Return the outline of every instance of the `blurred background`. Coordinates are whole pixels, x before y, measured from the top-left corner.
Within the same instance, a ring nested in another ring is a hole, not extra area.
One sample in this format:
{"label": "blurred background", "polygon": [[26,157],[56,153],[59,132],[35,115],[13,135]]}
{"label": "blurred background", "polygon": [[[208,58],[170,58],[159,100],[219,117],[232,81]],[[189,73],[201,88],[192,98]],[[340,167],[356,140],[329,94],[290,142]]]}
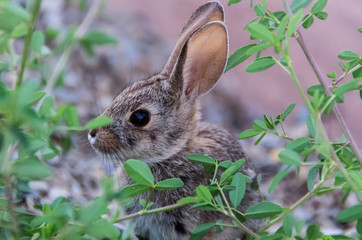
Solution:
{"label": "blurred background", "polygon": [[[67,73],[64,77],[65,87],[56,89],[55,94],[59,102],[69,102],[77,105],[83,123],[99,115],[122,89],[134,82],[147,77],[161,70],[172,50],[182,26],[196,8],[207,1],[183,0],[150,0],[108,0],[91,26],[93,30],[99,29],[118,39],[118,45],[97,48],[95,57],[91,58],[78,48],[67,63]],[[275,116],[283,112],[290,103],[296,103],[296,107],[286,122],[286,133],[292,137],[300,137],[309,135],[305,123],[308,112],[293,82],[285,72],[276,65],[266,71],[258,73],[245,73],[245,67],[254,59],[250,59],[223,75],[215,88],[201,100],[203,108],[203,119],[220,125],[229,130],[236,138],[239,133],[251,127],[252,120],[263,118],[263,114]],[[309,30],[300,30],[306,43],[324,74],[336,71],[339,77],[341,73],[337,57],[338,53],[344,50],[350,50],[362,54],[361,34],[356,29],[362,26],[362,1],[356,0],[348,1],[329,1],[325,10],[329,15],[326,21],[316,20]],[[112,173],[114,168],[93,151],[87,141],[87,132],[75,140],[77,147],[65,156],[51,160],[50,164],[57,168],[55,177],[47,182],[36,181],[32,182],[32,188],[37,190],[38,196],[33,196],[32,202],[37,198],[44,202],[51,201],[59,196],[67,196],[81,203],[100,193],[99,182],[105,172]],[[316,222],[322,225],[326,233],[340,233],[341,229],[349,230],[349,224],[341,225],[334,220],[340,208],[340,196],[328,195],[322,198],[313,198],[295,213],[297,219],[306,219],[308,224]],[[255,139],[240,141],[263,176],[262,190],[266,192],[270,180],[281,167],[277,158],[279,149],[288,143],[268,134],[258,146],[254,146]],[[43,0],[39,27],[43,24],[52,27],[67,30],[74,24],[81,22],[87,12],[79,11],[78,5],[71,1],[53,0]],[[243,29],[249,21],[256,16],[248,0],[227,7],[227,1],[223,0],[230,41],[230,54],[240,47],[253,42],[249,38],[249,33]],[[266,198],[282,205],[291,205],[307,192],[306,181],[307,173],[302,170],[298,179],[292,171],[274,193]],[[342,112],[360,148],[362,148],[362,102],[357,91],[345,95],[345,104],[341,105]],[[297,43],[292,41],[292,56],[298,77],[305,89],[319,83]],[[324,118],[330,136],[334,139],[340,138],[341,133],[337,120],[331,115]],[[275,11],[283,9],[280,1],[269,1],[270,9]]]}

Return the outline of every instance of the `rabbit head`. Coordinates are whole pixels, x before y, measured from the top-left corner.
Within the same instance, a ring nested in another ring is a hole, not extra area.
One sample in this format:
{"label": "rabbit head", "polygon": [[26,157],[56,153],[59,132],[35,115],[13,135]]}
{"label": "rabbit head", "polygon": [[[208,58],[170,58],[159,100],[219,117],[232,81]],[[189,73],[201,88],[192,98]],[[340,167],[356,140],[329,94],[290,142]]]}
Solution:
{"label": "rabbit head", "polygon": [[223,8],[218,2],[211,2],[202,6],[194,12],[182,30],[175,47],[163,70],[159,74],[131,85],[120,93],[102,115],[114,119],[111,125],[90,131],[88,137],[91,144],[98,152],[108,155],[116,156],[119,160],[124,161],[131,158],[142,160],[149,163],[165,160],[188,146],[197,132],[196,130],[199,119],[199,111],[197,101],[198,97],[210,90],[215,84],[224,70],[228,53],[228,38],[226,26],[223,22]]}

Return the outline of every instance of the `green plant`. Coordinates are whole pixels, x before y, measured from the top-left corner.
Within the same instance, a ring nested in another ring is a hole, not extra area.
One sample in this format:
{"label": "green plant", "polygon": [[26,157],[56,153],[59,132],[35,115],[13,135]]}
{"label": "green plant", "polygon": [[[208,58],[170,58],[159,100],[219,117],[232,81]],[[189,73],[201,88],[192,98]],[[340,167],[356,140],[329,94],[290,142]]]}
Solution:
{"label": "green plant", "polygon": [[[264,121],[254,120],[252,128],[241,133],[238,139],[244,139],[259,136],[255,143],[260,143],[266,134],[273,134],[288,141],[286,148],[280,152],[279,157],[285,167],[273,179],[269,188],[269,194],[273,192],[286,175],[293,169],[298,173],[300,168],[308,168],[308,193],[290,207],[282,207],[264,200],[242,213],[236,209],[244,197],[246,184],[252,184],[251,180],[239,171],[245,160],[221,162],[205,155],[190,155],[187,160],[204,166],[205,171],[213,176],[208,186],[201,185],[195,189],[195,195],[181,199],[173,205],[152,209],[151,196],[155,190],[171,191],[184,185],[180,179],[167,179],[156,183],[147,165],[137,160],[128,160],[124,165],[125,171],[135,183],[120,190],[116,189],[112,179],[106,179],[102,182],[104,193],[85,206],[78,206],[62,196],[50,204],[34,205],[35,212],[25,208],[21,203],[25,194],[30,192],[29,181],[51,177],[52,169],[46,164],[47,160],[66,152],[71,146],[71,136],[78,131],[96,128],[109,124],[112,120],[102,117],[95,119],[82,126],[79,122],[76,107],[67,104],[55,107],[52,91],[61,75],[70,56],[76,46],[81,46],[89,56],[94,55],[93,48],[98,45],[116,43],[113,38],[101,32],[87,30],[103,2],[94,0],[83,22],[77,27],[71,28],[62,40],[55,29],[34,30],[42,0],[28,1],[26,8],[8,0],[0,0],[0,107],[0,239],[7,239],[129,239],[132,226],[121,234],[113,224],[137,217],[160,212],[188,205],[192,208],[208,211],[218,211],[230,217],[232,224],[227,224],[220,221],[202,224],[194,229],[191,239],[199,239],[212,229],[219,233],[226,227],[242,228],[250,238],[265,239],[353,239],[344,235],[330,236],[322,233],[319,226],[315,224],[305,227],[305,221],[297,221],[293,216],[293,212],[312,196],[327,194],[333,191],[342,191],[344,201],[353,193],[360,203],[339,212],[337,219],[341,222],[356,222],[356,237],[362,235],[362,199],[361,154],[338,108],[338,104],[343,102],[345,93],[358,89],[362,97],[362,87],[359,82],[362,78],[362,56],[350,51],[343,51],[338,55],[343,73],[339,78],[335,72],[326,74],[334,83],[330,89],[298,30],[302,27],[309,28],[316,18],[325,20],[329,14],[323,11],[328,0],[314,1],[310,12],[305,13],[305,9],[313,0],[294,0],[289,7],[283,0],[284,11],[272,11],[265,0],[252,4],[257,16],[246,27],[255,43],[241,47],[228,60],[226,72],[256,54],[256,59],[245,68],[247,72],[263,71],[277,64],[287,72],[299,91],[310,113],[306,123],[311,136],[292,139],[283,123],[296,105],[292,104],[279,116],[264,116]],[[296,39],[306,56],[320,84],[309,88],[306,95],[294,70],[289,47],[291,39]],[[147,193],[148,197],[140,201],[143,207],[141,211],[121,217],[119,210],[108,217],[103,216],[109,212],[109,204],[113,202],[123,203],[142,193]],[[332,111],[339,118],[341,127],[345,133],[340,139],[334,140],[329,139],[321,118]],[[265,225],[259,232],[253,232],[243,224],[247,219],[265,219]],[[16,42],[21,42],[24,36],[24,46],[20,55],[14,46]],[[267,48],[274,48],[275,56],[261,56]],[[281,221],[281,225],[276,232],[267,232],[269,228]],[[2,76],[16,75],[16,85]],[[52,50],[46,43],[55,39],[57,44]],[[49,64],[48,58],[57,59],[55,66]],[[25,79],[24,75],[36,72],[35,77]],[[56,144],[53,138],[56,133],[62,144]],[[259,177],[252,187],[258,188]],[[240,1],[229,0],[229,5]],[[80,6],[84,6],[85,1],[80,1]],[[340,85],[350,77],[349,81]]]}

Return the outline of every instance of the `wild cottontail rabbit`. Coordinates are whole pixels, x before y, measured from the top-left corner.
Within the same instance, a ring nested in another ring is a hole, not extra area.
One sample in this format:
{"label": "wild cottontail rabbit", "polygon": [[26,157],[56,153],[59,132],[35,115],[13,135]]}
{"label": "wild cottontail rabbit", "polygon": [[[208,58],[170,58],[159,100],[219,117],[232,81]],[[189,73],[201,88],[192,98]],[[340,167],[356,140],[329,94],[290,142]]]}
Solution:
{"label": "wild cottontail rabbit", "polygon": [[[241,171],[252,179],[257,175],[238,142],[227,132],[222,128],[200,121],[198,102],[198,97],[210,90],[215,84],[224,70],[228,53],[228,34],[224,22],[223,9],[219,2],[210,2],[199,7],[193,14],[182,30],[175,47],[162,72],[146,80],[140,81],[132,85],[119,94],[102,115],[110,117],[114,120],[111,125],[89,132],[89,140],[94,148],[99,152],[106,155],[116,155],[122,162],[131,158],[141,160],[148,164],[154,175],[156,182],[169,178],[180,178],[185,184],[183,188],[170,191],[155,191],[151,200],[156,208],[176,203],[178,199],[191,195],[199,184],[208,185],[210,177],[205,174],[202,166],[191,163],[185,159],[187,155],[198,153],[207,155],[220,160],[234,160],[247,159]],[[191,232],[197,225],[208,222],[214,222],[221,218],[225,222],[231,221],[220,213],[207,211],[190,210],[187,206],[173,210],[151,215],[139,217],[133,220],[136,224],[136,231],[140,236],[155,240],[189,239]],[[243,230],[234,228],[225,228],[221,235],[211,231],[204,239],[231,239],[240,238],[244,236]],[[243,212],[250,206],[259,201],[259,194],[248,186],[240,208]],[[125,208],[129,214],[143,209],[136,198],[134,207]],[[125,185],[132,184],[132,180],[126,176],[122,176]],[[245,225],[252,229],[256,228],[256,222],[246,222]]]}

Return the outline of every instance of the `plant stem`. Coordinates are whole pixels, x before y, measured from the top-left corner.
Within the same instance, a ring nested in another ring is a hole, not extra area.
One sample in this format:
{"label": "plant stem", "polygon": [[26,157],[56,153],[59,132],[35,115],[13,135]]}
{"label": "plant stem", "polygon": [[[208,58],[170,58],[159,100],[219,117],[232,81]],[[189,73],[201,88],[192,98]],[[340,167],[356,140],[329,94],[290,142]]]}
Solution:
{"label": "plant stem", "polygon": [[260,228],[259,232],[262,232],[266,230],[271,226],[275,224],[281,220],[286,216],[292,212],[300,206],[305,202],[311,197],[312,197],[315,192],[321,187],[326,180],[324,179],[323,179],[316,185],[315,185],[313,189],[305,195],[292,206],[288,209],[282,213],[276,218],[272,220],[266,225],[261,229]]}
{"label": "plant stem", "polygon": [[335,86],[339,84],[342,80],[352,72],[356,70],[362,66],[359,64],[358,65],[354,67],[348,71],[346,72],[336,80],[334,84]]}
{"label": "plant stem", "polygon": [[228,215],[233,218],[234,221],[238,224],[240,228],[250,235],[255,238],[259,238],[259,236],[255,233],[249,229],[241,222],[237,218],[232,211],[232,210],[224,193],[222,189],[218,183],[216,183],[218,188],[225,203],[228,209]]}
{"label": "plant stem", "polygon": [[[103,0],[94,0],[87,14],[82,22],[79,27],[74,34],[73,41],[69,44],[60,57],[44,89],[46,96],[49,96],[51,93],[57,80],[62,72],[75,46],[76,40],[82,38],[87,31],[90,25],[94,20],[103,2]],[[44,99],[43,97],[38,103],[37,108],[39,109]]]}
{"label": "plant stem", "polygon": [[[324,90],[327,95],[331,95],[332,93],[328,86],[328,85],[324,77],[319,68],[319,67],[311,53],[307,47],[300,32],[298,31],[297,30],[298,36],[296,39],[297,40],[305,55],[313,70]],[[335,114],[344,133],[349,140],[351,147],[359,160],[362,164],[362,155],[355,140],[352,135],[343,117],[338,105],[336,104],[335,104],[333,109]]]}
{"label": "plant stem", "polygon": [[153,214],[170,210],[185,206],[186,205],[189,203],[175,203],[177,204],[169,205],[164,207],[148,210],[142,210],[138,212],[134,213],[121,217],[114,221],[112,222],[115,223],[131,219],[136,217]]}
{"label": "plant stem", "polygon": [[31,16],[30,22],[28,24],[28,32],[25,38],[21,61],[20,69],[19,70],[17,79],[16,86],[17,87],[21,86],[23,80],[23,76],[25,68],[27,57],[31,43],[32,36],[33,32],[37,19],[41,4],[41,0],[35,0],[32,11]]}
{"label": "plant stem", "polygon": [[290,74],[298,89],[313,118],[314,118],[318,132],[321,136],[322,139],[327,143],[328,143],[329,149],[331,155],[331,159],[336,163],[336,166],[341,173],[342,173],[346,180],[350,185],[352,189],[355,193],[360,202],[362,203],[362,193],[358,188],[354,182],[350,177],[347,172],[342,163],[339,159],[334,150],[332,145],[330,144],[330,140],[321,120],[320,114],[315,112],[315,111],[310,103],[308,98],[305,94],[296,75],[290,59],[288,55],[286,58]]}

